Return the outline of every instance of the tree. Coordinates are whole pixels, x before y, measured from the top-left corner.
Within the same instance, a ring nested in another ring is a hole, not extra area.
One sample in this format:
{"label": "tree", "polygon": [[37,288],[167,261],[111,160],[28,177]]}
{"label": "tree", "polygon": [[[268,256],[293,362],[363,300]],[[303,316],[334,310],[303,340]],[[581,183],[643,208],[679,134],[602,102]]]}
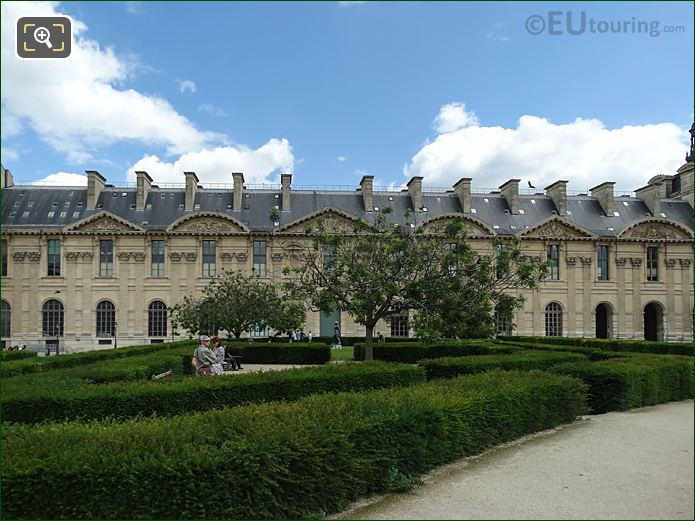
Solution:
{"label": "tree", "polygon": [[245,332],[257,329],[263,330],[267,327],[284,330],[289,323],[291,327],[297,327],[305,321],[305,310],[301,303],[296,302],[283,295],[277,286],[254,277],[248,277],[239,272],[226,271],[211,280],[202,297],[198,298],[187,296],[172,309],[172,321],[194,333],[198,333],[204,325],[214,325],[215,329],[226,331],[238,338]]}
{"label": "tree", "polygon": [[[339,308],[352,316],[356,322],[365,327],[365,359],[373,359],[373,330],[381,319],[387,320],[407,310],[415,310],[423,335],[445,334],[447,320],[456,320],[458,330],[475,315],[484,314],[491,315],[492,299],[505,293],[489,291],[481,295],[468,290],[465,302],[473,305],[477,312],[452,315],[443,307],[452,303],[445,295],[454,289],[481,288],[490,283],[491,263],[484,261],[466,240],[465,220],[459,218],[450,220],[434,231],[416,225],[413,214],[407,213],[403,223],[395,223],[388,219],[393,210],[386,208],[376,215],[373,222],[356,221],[350,226],[333,226],[323,221],[304,230],[308,241],[293,253],[293,267],[285,269],[292,277],[286,287],[294,295],[303,296],[315,311]],[[512,257],[521,263],[520,272],[529,276],[513,280],[527,285],[544,271],[543,264],[523,258],[520,254]]]}

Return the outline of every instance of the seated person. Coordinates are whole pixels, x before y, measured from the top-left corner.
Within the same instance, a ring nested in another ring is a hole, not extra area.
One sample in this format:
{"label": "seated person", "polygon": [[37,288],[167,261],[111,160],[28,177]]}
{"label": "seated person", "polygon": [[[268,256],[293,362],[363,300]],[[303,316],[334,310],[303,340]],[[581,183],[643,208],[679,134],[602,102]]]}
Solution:
{"label": "seated person", "polygon": [[231,349],[225,346],[225,361],[231,366],[234,371],[243,369],[240,364],[241,356],[233,355]]}

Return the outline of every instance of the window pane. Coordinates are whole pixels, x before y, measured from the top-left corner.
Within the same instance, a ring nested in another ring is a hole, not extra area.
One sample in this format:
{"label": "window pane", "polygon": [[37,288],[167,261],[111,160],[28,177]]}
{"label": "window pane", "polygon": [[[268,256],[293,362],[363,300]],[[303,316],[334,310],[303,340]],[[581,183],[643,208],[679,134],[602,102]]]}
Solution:
{"label": "window pane", "polygon": [[562,337],[562,309],[558,303],[551,303],[546,306],[545,315],[545,335],[551,337]]}
{"label": "window pane", "polygon": [[255,276],[260,277],[266,277],[266,241],[253,241],[253,272]]}
{"label": "window pane", "polygon": [[608,245],[599,245],[597,251],[597,280],[609,280],[608,269]]}
{"label": "window pane", "polygon": [[547,254],[548,268],[548,278],[551,280],[559,280],[559,245],[549,245]]}
{"label": "window pane", "polygon": [[113,244],[112,240],[100,240],[100,262],[99,275],[102,276],[109,277],[113,275]]}
{"label": "window pane", "polygon": [[155,301],[150,304],[148,311],[148,336],[153,337],[163,337],[167,335],[167,309],[165,304],[160,301]]}
{"label": "window pane", "polygon": [[204,277],[214,277],[216,273],[216,241],[212,240],[204,240],[203,243],[202,275]]}
{"label": "window pane", "polygon": [[391,337],[408,337],[409,333],[408,312],[406,311],[399,315],[392,316],[391,321]]}
{"label": "window pane", "polygon": [[1,337],[11,337],[11,310],[9,305],[6,301],[2,300],[0,306],[0,312],[2,316],[2,328]]}
{"label": "window pane", "polygon": [[658,270],[658,247],[651,246],[647,248],[647,281],[659,281]]}
{"label": "window pane", "polygon": [[7,252],[7,241],[3,239],[0,244],[1,252],[2,263],[1,268],[1,276],[7,276],[7,261],[8,257]]}
{"label": "window pane", "polygon": [[109,301],[102,301],[97,305],[96,314],[96,336],[115,336],[115,309],[114,304]]}
{"label": "window pane", "polygon": [[49,240],[47,246],[48,253],[47,258],[48,264],[47,269],[48,267],[47,276],[60,276],[61,272],[60,240]]}
{"label": "window pane", "polygon": [[151,244],[151,277],[161,277],[165,276],[164,269],[165,247],[163,240],[153,240]]}
{"label": "window pane", "polygon": [[55,300],[50,300],[43,304],[42,317],[42,333],[44,337],[52,337],[63,336],[64,316],[62,302]]}

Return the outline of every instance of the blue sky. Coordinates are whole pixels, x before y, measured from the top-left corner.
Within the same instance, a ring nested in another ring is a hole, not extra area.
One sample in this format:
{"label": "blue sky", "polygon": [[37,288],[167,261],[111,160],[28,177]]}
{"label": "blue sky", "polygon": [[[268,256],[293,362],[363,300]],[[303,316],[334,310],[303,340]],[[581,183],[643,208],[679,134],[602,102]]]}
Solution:
{"label": "blue sky", "polygon": [[[2,3],[2,163],[20,180],[48,179],[79,184],[85,169],[96,169],[115,183],[133,179],[133,169],[145,169],[159,182],[183,182],[183,170],[195,170],[203,182],[231,182],[231,171],[244,171],[248,182],[274,182],[282,171],[293,171],[296,185],[357,184],[363,174],[375,175],[377,184],[402,184],[412,175],[424,175],[426,185],[450,186],[460,177],[474,177],[474,186],[494,187],[514,176],[538,185],[567,177],[578,191],[606,180],[618,181],[618,190],[635,190],[656,173],[670,173],[682,163],[693,113],[693,4],[686,2],[593,3],[323,2],[73,2],[54,5]],[[76,52],[63,64],[21,61],[14,56],[14,18],[21,16],[56,14],[69,14],[78,25]],[[568,11],[578,20],[582,12],[596,22],[629,22],[621,34],[531,35],[524,27],[530,15],[539,15],[548,23],[548,11],[559,11],[563,22]],[[653,36],[630,32],[632,21],[679,27],[676,31]]]}

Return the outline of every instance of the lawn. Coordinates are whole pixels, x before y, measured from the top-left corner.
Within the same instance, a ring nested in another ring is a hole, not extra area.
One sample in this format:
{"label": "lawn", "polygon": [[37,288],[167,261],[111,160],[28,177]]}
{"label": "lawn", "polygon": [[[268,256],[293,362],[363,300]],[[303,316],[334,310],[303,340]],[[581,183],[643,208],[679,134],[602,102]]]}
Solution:
{"label": "lawn", "polygon": [[345,346],[335,349],[331,349],[331,361],[335,361],[354,360],[354,348],[351,346]]}

